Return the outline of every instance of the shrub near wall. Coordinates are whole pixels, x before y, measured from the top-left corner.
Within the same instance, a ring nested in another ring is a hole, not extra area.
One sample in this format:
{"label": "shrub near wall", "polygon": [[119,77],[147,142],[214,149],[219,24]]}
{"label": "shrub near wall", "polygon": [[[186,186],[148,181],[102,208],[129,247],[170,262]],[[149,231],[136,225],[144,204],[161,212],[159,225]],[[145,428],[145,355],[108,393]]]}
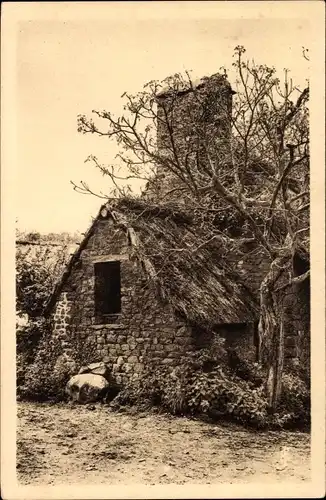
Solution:
{"label": "shrub near wall", "polygon": [[38,345],[36,354],[32,363],[26,367],[23,385],[19,387],[18,393],[22,398],[32,400],[43,401],[50,400],[59,401],[66,400],[65,387],[70,377],[76,374],[81,366],[93,361],[96,352],[95,347],[90,341],[83,342],[78,338],[76,334],[72,333],[70,339],[71,355],[64,352],[61,342],[57,337],[50,334],[51,325],[44,323],[43,335]]}
{"label": "shrub near wall", "polygon": [[38,344],[42,336],[43,324],[39,319],[30,319],[25,325],[17,325],[16,334],[16,382],[18,393],[24,384],[25,374],[28,366],[33,362]]}
{"label": "shrub near wall", "polygon": [[273,415],[269,414],[261,370],[257,364],[238,358],[238,365],[233,361],[233,369],[230,368],[230,355],[223,346],[223,339],[216,339],[215,344],[210,348],[199,350],[181,359],[179,365],[172,373],[163,368],[156,371],[145,374],[134,384],[130,385],[115,398],[113,405],[136,404],[158,405],[163,409],[175,415],[189,415],[203,417],[208,417],[212,420],[223,420],[238,423],[260,429],[269,428],[290,428],[301,427],[308,428],[310,419],[309,390],[305,383],[295,375],[284,375],[284,389],[282,402],[277,413]]}
{"label": "shrub near wall", "polygon": [[50,399],[58,401],[64,399],[64,391],[65,385],[69,377],[69,374],[65,366],[61,366],[59,370],[55,370],[55,365],[62,355],[61,344],[54,339],[49,339],[45,333],[39,344],[37,353],[32,364],[29,365],[26,370],[24,384],[20,391],[20,395],[24,398],[32,400],[43,401]]}

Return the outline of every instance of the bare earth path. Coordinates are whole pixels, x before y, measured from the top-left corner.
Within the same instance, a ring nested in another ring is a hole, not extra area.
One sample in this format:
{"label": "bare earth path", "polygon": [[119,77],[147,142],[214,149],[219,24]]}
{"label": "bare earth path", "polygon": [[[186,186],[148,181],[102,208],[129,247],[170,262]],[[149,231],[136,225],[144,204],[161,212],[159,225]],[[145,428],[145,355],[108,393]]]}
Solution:
{"label": "bare earth path", "polygon": [[300,482],[310,479],[310,435],[293,432],[251,432],[238,426],[228,425],[214,425],[194,420],[153,413],[134,414],[129,412],[119,413],[110,412],[106,406],[95,406],[93,410],[80,406],[18,403],[17,467],[19,482],[32,485],[69,483],[90,484],[131,484],[135,483],[152,484],[223,483],[276,482],[287,481]]}

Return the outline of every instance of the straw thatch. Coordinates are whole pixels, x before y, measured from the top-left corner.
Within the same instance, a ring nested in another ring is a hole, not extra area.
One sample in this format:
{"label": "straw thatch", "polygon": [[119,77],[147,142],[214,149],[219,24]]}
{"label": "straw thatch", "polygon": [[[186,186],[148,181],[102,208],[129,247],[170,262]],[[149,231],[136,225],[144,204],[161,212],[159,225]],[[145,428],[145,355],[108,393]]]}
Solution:
{"label": "straw thatch", "polygon": [[241,281],[240,277],[229,267],[223,256],[225,252],[221,239],[207,235],[197,225],[191,214],[180,210],[176,205],[168,204],[163,207],[145,201],[125,198],[114,204],[114,216],[137,235],[137,240],[132,242],[135,248],[135,252],[141,261],[152,266],[151,277],[155,281],[161,296],[171,304],[176,311],[193,323],[206,327],[221,323],[239,323],[252,321],[258,316],[258,306],[250,292]]}

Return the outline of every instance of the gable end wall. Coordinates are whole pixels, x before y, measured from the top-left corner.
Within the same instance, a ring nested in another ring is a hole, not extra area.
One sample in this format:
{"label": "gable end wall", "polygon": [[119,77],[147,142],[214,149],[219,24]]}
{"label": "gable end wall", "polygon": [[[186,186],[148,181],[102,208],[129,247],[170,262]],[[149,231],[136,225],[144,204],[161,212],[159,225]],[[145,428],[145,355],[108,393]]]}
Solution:
{"label": "gable end wall", "polygon": [[[118,383],[123,384],[144,370],[145,366],[153,367],[161,365],[176,366],[181,355],[192,347],[191,328],[181,322],[177,322],[173,313],[169,306],[163,306],[156,298],[155,293],[145,274],[139,261],[134,258],[124,230],[115,227],[111,219],[99,221],[93,235],[90,238],[86,247],[82,252],[78,263],[73,270],[63,289],[52,315],[52,333],[59,340],[65,353],[74,358],[76,354],[76,338],[83,353],[85,361],[90,362],[108,358],[112,366],[114,377]],[[121,292],[122,310],[113,324],[96,324],[94,313],[95,309],[94,298],[94,262],[109,259],[121,261]]]}

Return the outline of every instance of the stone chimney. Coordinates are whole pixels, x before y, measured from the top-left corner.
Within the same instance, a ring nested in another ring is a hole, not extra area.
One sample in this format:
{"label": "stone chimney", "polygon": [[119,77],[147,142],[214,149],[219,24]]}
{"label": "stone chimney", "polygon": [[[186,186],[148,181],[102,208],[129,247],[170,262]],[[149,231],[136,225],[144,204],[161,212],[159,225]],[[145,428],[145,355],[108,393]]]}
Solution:
{"label": "stone chimney", "polygon": [[[231,86],[224,75],[216,74],[196,80],[192,85],[178,84],[163,89],[157,96],[157,146],[160,154],[178,163],[190,183],[192,176],[205,175],[209,164],[208,156],[216,158],[217,151],[228,148],[231,131],[232,91]],[[157,173],[160,183],[160,190],[164,195],[182,184],[177,175],[164,170],[164,166],[160,166]],[[175,191],[176,197],[180,201],[180,192]]]}

